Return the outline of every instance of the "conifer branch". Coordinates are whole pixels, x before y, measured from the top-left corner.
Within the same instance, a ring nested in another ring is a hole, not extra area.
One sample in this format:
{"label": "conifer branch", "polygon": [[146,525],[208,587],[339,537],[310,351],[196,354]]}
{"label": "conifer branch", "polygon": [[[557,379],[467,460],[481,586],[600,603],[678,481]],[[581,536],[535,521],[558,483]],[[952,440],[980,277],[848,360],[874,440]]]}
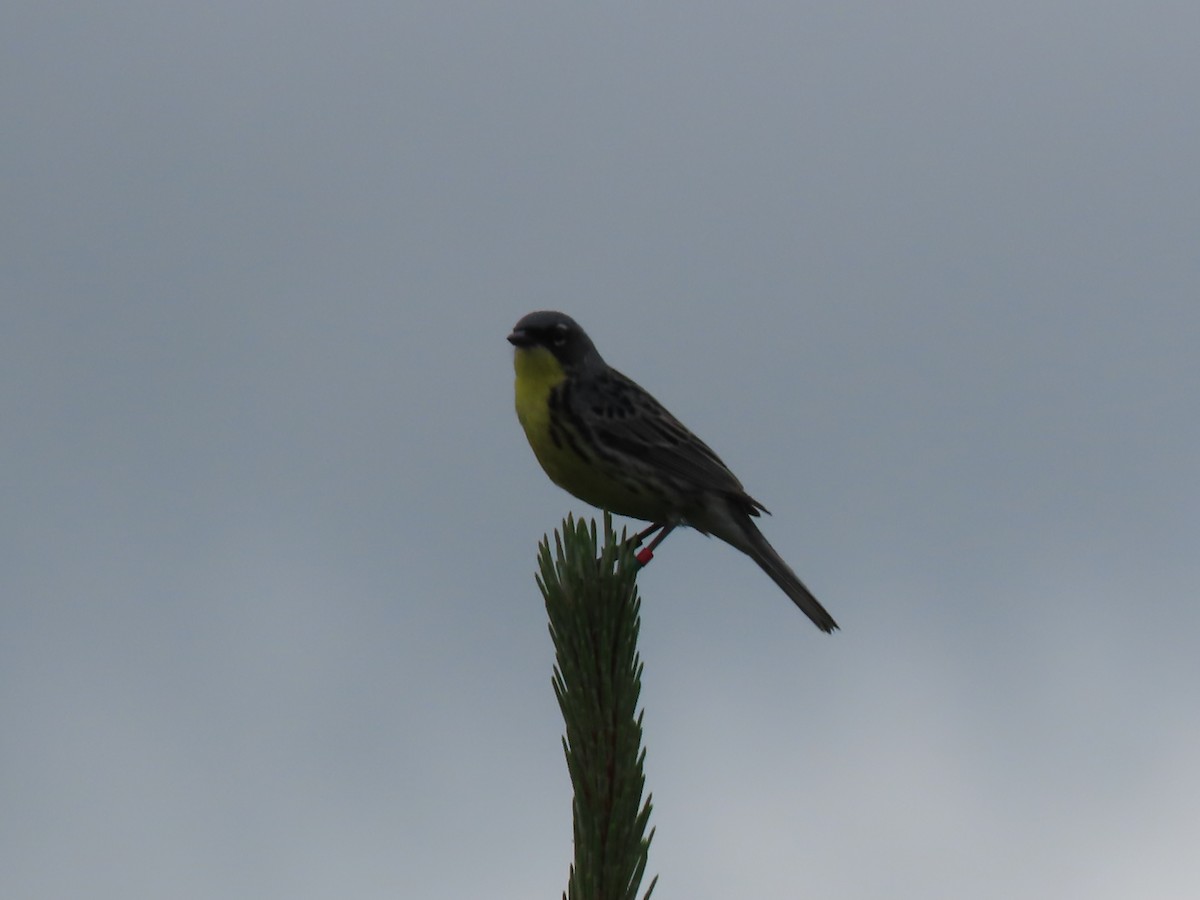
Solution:
{"label": "conifer branch", "polygon": [[[548,538],[540,544],[538,585],[544,597],[557,658],[551,681],[565,722],[563,745],[573,790],[574,858],[563,900],[635,900],[646,868],[653,831],[646,832],[652,807],[649,795],[643,804],[645,751],[641,746],[642,716],[637,709],[643,668],[637,649],[641,613],[635,578],[639,569],[624,533],[617,538],[608,513],[604,515],[604,548],[598,549],[597,526],[568,517],[554,537],[554,555]],[[642,898],[648,900],[658,880],[655,876]]]}

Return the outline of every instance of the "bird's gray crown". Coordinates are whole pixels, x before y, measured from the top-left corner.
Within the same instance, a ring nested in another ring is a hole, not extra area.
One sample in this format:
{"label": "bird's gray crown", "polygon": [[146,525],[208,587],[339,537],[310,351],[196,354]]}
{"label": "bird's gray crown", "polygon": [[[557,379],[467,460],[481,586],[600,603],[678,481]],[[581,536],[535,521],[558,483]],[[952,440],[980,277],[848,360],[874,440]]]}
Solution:
{"label": "bird's gray crown", "polygon": [[536,311],[526,315],[519,320],[508,337],[509,342],[519,348],[543,347],[556,357],[565,368],[576,367],[601,361],[600,356],[585,331],[568,315],[555,311]]}

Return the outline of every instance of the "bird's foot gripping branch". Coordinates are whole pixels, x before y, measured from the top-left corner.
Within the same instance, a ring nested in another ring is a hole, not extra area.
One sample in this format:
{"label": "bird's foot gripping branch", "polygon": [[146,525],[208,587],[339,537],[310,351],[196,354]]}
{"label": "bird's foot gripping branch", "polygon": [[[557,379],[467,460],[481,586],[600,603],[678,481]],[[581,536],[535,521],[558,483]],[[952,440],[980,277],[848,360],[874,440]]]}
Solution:
{"label": "bird's foot gripping branch", "polygon": [[[642,714],[637,710],[643,668],[637,648],[641,612],[635,577],[641,566],[634,557],[634,541],[613,532],[610,515],[604,514],[604,546],[599,545],[595,520],[587,523],[568,517],[552,541],[544,539],[540,546],[538,584],[543,595],[556,654],[552,683],[565,723],[563,746],[573,789],[574,861],[569,870],[568,900],[636,900],[647,862],[653,831],[646,833],[652,804],[645,790]],[[658,878],[654,878],[642,899],[649,898]]]}
{"label": "bird's foot gripping branch", "polygon": [[654,523],[628,540],[630,548],[637,548],[652,534],[659,532],[647,546],[635,552],[634,559],[638,565],[644,567],[653,559],[654,551],[677,526],[673,524]]}

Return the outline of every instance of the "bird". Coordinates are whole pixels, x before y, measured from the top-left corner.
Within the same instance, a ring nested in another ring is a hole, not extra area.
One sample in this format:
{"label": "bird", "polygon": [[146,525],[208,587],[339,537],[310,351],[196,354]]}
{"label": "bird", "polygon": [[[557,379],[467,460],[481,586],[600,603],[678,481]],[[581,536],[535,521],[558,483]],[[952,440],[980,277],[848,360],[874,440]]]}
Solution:
{"label": "bird", "polygon": [[753,520],[768,510],[745,491],[741,482],[715,453],[640,385],[607,364],[583,328],[565,313],[545,310],[528,313],[518,321],[507,339],[514,347],[516,414],[536,458],[550,480],[582,501],[608,512],[651,523],[633,539],[635,545],[658,533],[637,556],[644,565],[664,538],[679,525],[719,538],[752,558],[821,631],[831,633],[839,625],[760,532]]}

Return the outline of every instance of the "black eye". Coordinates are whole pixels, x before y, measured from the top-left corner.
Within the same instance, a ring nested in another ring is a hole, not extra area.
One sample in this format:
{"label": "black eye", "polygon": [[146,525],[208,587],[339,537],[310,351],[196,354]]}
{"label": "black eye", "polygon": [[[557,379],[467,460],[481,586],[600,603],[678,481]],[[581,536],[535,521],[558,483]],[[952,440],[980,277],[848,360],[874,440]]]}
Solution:
{"label": "black eye", "polygon": [[552,343],[558,347],[565,346],[568,336],[568,329],[566,325],[560,324],[555,326],[551,336]]}

